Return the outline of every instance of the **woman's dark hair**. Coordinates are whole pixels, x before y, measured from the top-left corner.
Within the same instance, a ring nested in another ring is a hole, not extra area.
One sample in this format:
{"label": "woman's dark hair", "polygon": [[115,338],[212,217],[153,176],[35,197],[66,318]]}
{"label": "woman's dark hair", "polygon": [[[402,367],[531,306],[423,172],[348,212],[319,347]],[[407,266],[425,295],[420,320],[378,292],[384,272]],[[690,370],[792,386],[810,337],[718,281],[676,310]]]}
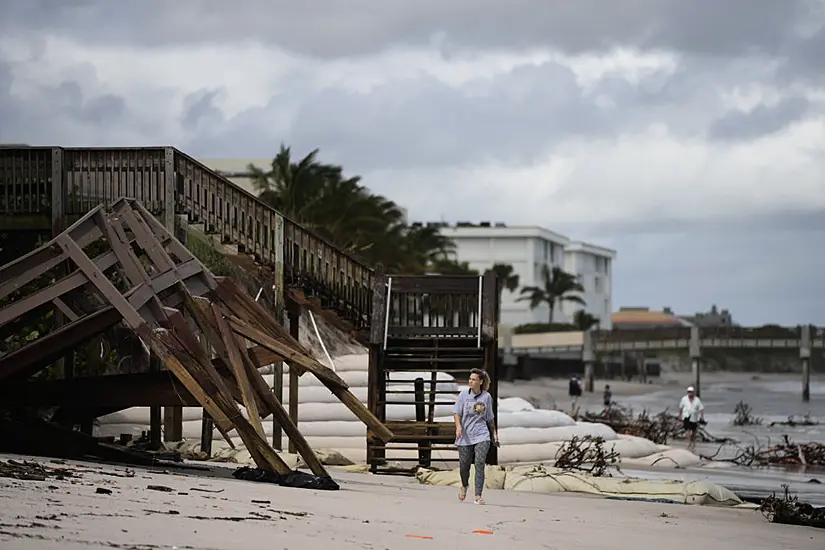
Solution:
{"label": "woman's dark hair", "polygon": [[482,390],[488,391],[490,386],[490,378],[487,372],[482,369],[474,368],[470,370],[470,375],[476,374],[480,379],[482,383]]}

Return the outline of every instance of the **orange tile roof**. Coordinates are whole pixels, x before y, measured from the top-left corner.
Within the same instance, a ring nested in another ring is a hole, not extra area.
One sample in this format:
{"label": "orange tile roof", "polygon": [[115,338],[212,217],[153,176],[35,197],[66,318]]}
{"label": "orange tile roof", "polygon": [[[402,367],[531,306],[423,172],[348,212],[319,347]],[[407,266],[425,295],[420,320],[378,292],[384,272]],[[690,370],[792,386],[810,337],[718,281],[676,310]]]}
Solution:
{"label": "orange tile roof", "polygon": [[661,311],[629,310],[624,311],[619,311],[612,314],[611,319],[613,324],[642,324],[665,325],[683,325],[682,320],[675,316]]}

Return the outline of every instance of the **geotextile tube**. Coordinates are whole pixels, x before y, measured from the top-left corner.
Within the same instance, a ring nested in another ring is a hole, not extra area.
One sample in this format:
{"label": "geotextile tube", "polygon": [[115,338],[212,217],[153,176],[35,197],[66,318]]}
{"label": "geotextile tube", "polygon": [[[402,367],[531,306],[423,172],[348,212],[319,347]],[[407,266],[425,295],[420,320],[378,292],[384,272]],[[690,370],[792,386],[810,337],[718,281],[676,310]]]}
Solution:
{"label": "geotextile tube", "polygon": [[[743,503],[733,492],[722,486],[704,480],[687,482],[672,480],[650,480],[620,477],[599,477],[551,468],[547,468],[542,465],[507,467],[488,466],[486,470],[486,487],[523,492],[546,493],[572,492],[627,499],[665,501],[687,504],[722,506],[736,506]],[[460,482],[458,469],[447,471],[436,471],[420,468],[415,476],[421,484],[458,486]]]}

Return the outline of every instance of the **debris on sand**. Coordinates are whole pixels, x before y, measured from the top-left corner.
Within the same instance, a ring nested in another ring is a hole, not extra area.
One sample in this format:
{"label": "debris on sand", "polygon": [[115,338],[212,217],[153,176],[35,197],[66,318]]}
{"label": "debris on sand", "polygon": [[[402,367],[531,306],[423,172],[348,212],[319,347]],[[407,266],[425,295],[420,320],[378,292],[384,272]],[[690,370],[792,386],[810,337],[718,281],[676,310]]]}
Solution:
{"label": "debris on sand", "polygon": [[799,501],[797,496],[790,495],[789,486],[784,484],[782,486],[784,493],[782,498],[778,498],[775,493],[763,500],[759,509],[766,518],[773,523],[825,528],[825,507],[815,507],[809,504]]}
{"label": "debris on sand", "polygon": [[58,480],[62,480],[68,477],[73,477],[73,471],[63,468],[50,468],[36,462],[11,460],[4,461],[0,461],[0,477],[32,481],[44,481],[50,478]]}

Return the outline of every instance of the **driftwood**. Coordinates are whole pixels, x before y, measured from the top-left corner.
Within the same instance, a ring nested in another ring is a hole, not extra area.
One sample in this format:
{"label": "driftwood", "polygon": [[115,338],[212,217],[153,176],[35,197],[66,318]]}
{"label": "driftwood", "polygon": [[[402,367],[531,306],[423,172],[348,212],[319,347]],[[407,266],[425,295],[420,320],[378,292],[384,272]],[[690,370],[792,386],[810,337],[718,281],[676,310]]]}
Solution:
{"label": "driftwood", "polygon": [[783,435],[780,443],[761,446],[757,443],[749,446],[737,446],[735,455],[731,458],[717,458],[726,445],[722,445],[714,455],[702,457],[710,460],[729,462],[746,467],[758,467],[774,465],[815,466],[825,466],[825,444],[815,442],[803,443],[793,442],[788,435]]}
{"label": "driftwood", "polygon": [[797,496],[790,494],[788,485],[782,484],[784,495],[779,499],[775,493],[763,500],[759,509],[766,518],[773,523],[807,526],[819,528],[825,528],[825,507],[815,507],[809,504],[799,501]]}
{"label": "driftwood", "polygon": [[[581,420],[588,422],[600,423],[610,426],[617,434],[631,435],[646,438],[658,444],[667,444],[670,439],[685,439],[686,435],[683,425],[676,415],[670,414],[667,409],[654,415],[645,410],[635,416],[632,410],[613,406],[610,410],[597,413],[587,412],[581,415]],[[712,435],[701,425],[697,431],[697,440],[702,442],[721,443],[732,442],[727,438],[720,438]]]}
{"label": "driftwood", "polygon": [[808,414],[801,416],[791,415],[784,421],[774,421],[769,424],[771,426],[786,426],[790,427],[805,426],[816,426],[821,423],[817,420],[812,418],[810,414]]}
{"label": "driftwood", "polygon": [[604,447],[604,438],[588,435],[583,437],[575,436],[569,441],[565,442],[558,450],[555,457],[555,467],[567,471],[580,471],[595,476],[612,475],[607,471],[611,467],[620,468],[620,454],[612,449],[608,451]]}

